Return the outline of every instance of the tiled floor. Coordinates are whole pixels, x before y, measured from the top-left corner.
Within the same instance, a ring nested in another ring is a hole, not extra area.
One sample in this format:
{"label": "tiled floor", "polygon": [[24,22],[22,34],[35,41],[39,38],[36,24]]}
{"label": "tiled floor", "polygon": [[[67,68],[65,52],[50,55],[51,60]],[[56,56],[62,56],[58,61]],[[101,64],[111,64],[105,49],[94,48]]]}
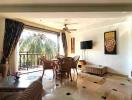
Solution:
{"label": "tiled floor", "polygon": [[[80,72],[78,76],[73,74],[71,75],[74,76],[74,80],[71,82],[70,80],[66,79],[64,79],[61,83],[60,81],[53,78],[52,72],[47,70],[43,78],[43,86],[45,91],[45,95],[43,98],[43,100],[132,100],[132,82],[127,79],[127,78],[114,75],[106,75],[105,77],[101,77],[93,75],[88,74],[84,73],[86,74]],[[41,72],[38,72],[40,73],[36,75],[41,75]]]}

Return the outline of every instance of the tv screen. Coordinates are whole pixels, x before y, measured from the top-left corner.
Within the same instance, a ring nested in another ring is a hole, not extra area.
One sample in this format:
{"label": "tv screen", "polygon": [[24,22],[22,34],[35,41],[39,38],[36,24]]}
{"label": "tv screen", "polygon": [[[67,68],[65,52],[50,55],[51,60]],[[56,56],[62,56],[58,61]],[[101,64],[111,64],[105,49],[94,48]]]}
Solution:
{"label": "tv screen", "polygon": [[81,47],[81,49],[92,49],[92,40],[88,40],[90,41],[83,41],[80,43]]}

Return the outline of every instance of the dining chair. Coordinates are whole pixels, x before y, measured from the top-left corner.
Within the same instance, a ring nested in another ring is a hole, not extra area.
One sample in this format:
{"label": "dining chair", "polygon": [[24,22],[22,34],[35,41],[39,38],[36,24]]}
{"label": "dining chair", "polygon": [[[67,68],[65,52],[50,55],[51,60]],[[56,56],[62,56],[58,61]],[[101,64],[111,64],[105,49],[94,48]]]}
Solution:
{"label": "dining chair", "polygon": [[59,61],[58,60],[59,68],[60,69],[56,70],[56,77],[58,74],[62,81],[62,78],[68,77],[69,79],[69,76],[72,82],[71,70],[71,66],[72,62],[71,58],[67,57],[63,57],[65,58],[58,59]]}
{"label": "dining chair", "polygon": [[[78,72],[77,72],[77,66],[80,56],[78,55],[73,57],[73,59],[72,59],[72,65],[71,65],[71,68],[74,70],[74,74],[76,69],[76,72],[78,76]],[[74,69],[75,69],[75,70]]]}
{"label": "dining chair", "polygon": [[53,78],[55,74],[55,65],[54,61],[47,60],[44,56],[40,59],[43,66],[43,70],[42,76],[43,78],[45,70],[50,69],[54,70],[53,71]]}

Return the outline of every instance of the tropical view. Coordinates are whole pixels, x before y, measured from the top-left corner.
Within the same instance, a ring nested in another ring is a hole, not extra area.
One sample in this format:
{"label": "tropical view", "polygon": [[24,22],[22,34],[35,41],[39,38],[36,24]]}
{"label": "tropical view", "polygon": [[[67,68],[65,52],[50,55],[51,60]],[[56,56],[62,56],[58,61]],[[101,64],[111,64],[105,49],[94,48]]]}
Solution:
{"label": "tropical view", "polygon": [[28,29],[24,29],[19,41],[19,70],[20,70],[26,67],[28,69],[30,67],[36,67],[40,64],[39,59],[41,56],[45,56],[46,58],[50,60],[54,58],[57,54],[58,50],[57,43],[58,45],[57,40],[57,34],[55,34],[51,32],[45,32],[36,30]]}

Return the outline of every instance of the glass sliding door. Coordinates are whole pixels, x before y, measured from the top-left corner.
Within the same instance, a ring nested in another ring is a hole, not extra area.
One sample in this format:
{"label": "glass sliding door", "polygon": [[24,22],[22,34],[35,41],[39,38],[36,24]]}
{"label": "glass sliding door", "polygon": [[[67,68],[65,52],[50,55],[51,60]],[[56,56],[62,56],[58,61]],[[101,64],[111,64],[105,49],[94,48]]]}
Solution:
{"label": "glass sliding door", "polygon": [[58,41],[58,34],[54,32],[46,31],[37,30],[35,29],[25,28],[23,31],[23,32],[19,41],[19,67],[20,71],[22,69],[27,69],[27,70],[31,68],[35,68],[39,66],[39,60],[40,56],[44,56],[48,59],[50,59],[48,60],[54,59],[57,54],[59,49],[58,44],[59,46]]}

